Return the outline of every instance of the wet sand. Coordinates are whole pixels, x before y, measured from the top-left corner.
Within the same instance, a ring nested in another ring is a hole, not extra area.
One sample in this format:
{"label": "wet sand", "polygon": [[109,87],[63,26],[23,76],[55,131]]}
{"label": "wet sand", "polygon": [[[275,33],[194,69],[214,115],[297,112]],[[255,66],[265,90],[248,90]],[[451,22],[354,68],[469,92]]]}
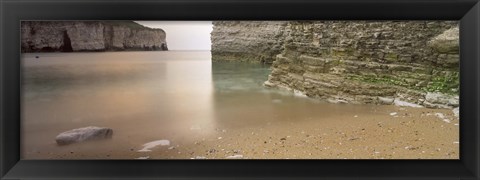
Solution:
{"label": "wet sand", "polygon": [[[459,123],[450,110],[435,110],[423,108],[410,108],[391,106],[373,106],[372,112],[354,113],[346,111],[341,114],[330,116],[331,120],[324,121],[314,117],[299,121],[283,121],[269,122],[260,125],[237,128],[215,128],[212,133],[206,133],[200,128],[190,127],[191,134],[187,137],[181,136],[170,140],[170,145],[153,147],[150,152],[139,152],[143,147],[140,141],[136,144],[115,145],[115,148],[98,148],[102,147],[109,147],[114,140],[105,140],[94,142],[87,142],[66,146],[55,146],[55,150],[48,152],[33,152],[27,156],[32,159],[135,159],[143,157],[149,159],[224,159],[230,156],[241,155],[243,159],[459,159]],[[442,113],[450,119],[450,123],[444,121],[434,113]],[[397,115],[389,115],[397,111]]]}

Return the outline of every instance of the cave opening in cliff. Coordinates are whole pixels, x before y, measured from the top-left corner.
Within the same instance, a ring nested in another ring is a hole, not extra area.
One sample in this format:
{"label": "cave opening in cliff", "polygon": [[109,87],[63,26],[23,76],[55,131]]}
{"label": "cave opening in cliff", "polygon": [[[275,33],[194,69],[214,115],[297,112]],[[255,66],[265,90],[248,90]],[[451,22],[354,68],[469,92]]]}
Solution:
{"label": "cave opening in cliff", "polygon": [[73,52],[73,49],[71,45],[71,40],[68,35],[67,31],[64,31],[63,34],[63,45],[61,49],[62,52]]}

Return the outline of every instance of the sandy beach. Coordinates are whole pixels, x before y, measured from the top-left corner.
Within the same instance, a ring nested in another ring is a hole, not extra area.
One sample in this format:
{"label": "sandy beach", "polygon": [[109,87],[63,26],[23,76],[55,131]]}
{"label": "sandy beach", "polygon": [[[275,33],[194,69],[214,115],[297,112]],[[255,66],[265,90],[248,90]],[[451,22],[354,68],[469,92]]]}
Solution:
{"label": "sandy beach", "polygon": [[[206,133],[200,128],[190,128],[191,134],[187,141],[170,139],[170,144],[165,146],[159,145],[146,152],[139,152],[143,147],[141,142],[136,145],[131,144],[115,145],[115,148],[109,148],[116,139],[81,143],[65,146],[59,146],[52,144],[48,151],[40,151],[27,154],[30,159],[165,159],[226,159],[230,158],[249,159],[459,159],[459,121],[454,116],[451,110],[447,110],[390,106],[376,106],[372,113],[351,113],[347,112],[334,116],[331,121],[318,121],[314,118],[297,122],[291,121],[281,121],[263,124],[258,126],[232,129],[215,128],[214,133]],[[438,113],[442,113],[447,120],[440,118]]]}

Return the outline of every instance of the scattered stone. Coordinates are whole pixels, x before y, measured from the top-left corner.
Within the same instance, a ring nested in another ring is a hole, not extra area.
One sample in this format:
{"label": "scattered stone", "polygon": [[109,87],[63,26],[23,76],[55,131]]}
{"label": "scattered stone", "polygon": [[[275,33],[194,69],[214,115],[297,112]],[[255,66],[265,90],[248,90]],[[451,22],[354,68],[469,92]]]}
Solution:
{"label": "scattered stone", "polygon": [[145,156],[143,157],[139,157],[135,159],[149,159],[151,157],[149,156]]}
{"label": "scattered stone", "polygon": [[397,115],[397,112],[394,112],[390,113],[391,116],[393,116]]}
{"label": "scattered stone", "polygon": [[341,99],[328,99],[326,100],[330,103],[339,104],[347,104],[348,102],[348,101]]}
{"label": "scattered stone", "polygon": [[221,137],[216,138],[220,140],[223,138]]}
{"label": "scattered stone", "polygon": [[197,156],[193,159],[208,159],[206,157],[202,156]]}
{"label": "scattered stone", "polygon": [[143,145],[143,149],[142,149],[137,152],[149,152],[152,150],[149,150],[155,147],[160,145],[161,146],[166,146],[170,145],[170,141],[168,140],[156,140],[158,141],[153,141],[145,144]]}
{"label": "scattered stone", "polygon": [[56,143],[59,145],[66,145],[70,144],[75,143],[92,140],[109,139],[111,138],[113,134],[113,130],[109,128],[99,127],[89,126],[91,127],[87,127],[75,129],[61,133],[56,137]]}
{"label": "scattered stone", "polygon": [[455,117],[458,118],[459,118],[459,107],[457,107],[452,110]]}
{"label": "scattered stone", "polygon": [[423,104],[427,107],[432,108],[446,108],[457,107],[459,104],[459,96],[457,95],[453,95],[445,94],[437,92],[428,92],[425,97],[425,100]]}
{"label": "scattered stone", "polygon": [[275,87],[276,85],[275,84],[270,82],[271,81],[265,81],[263,85],[267,87]]}
{"label": "scattered stone", "polygon": [[379,102],[382,104],[388,105],[393,104],[394,100],[393,98],[379,97],[378,98]]}
{"label": "scattered stone", "polygon": [[233,155],[231,156],[227,156],[226,159],[243,159],[243,155]]}
{"label": "scattered stone", "polygon": [[426,44],[441,53],[458,53],[459,51],[459,29],[458,27],[454,27],[445,31],[441,34],[433,38]]}
{"label": "scattered stone", "polygon": [[286,138],[282,138],[279,140],[283,140],[282,141],[286,140]]}
{"label": "scattered stone", "polygon": [[406,146],[405,149],[409,150],[413,150],[420,149],[418,147]]}
{"label": "scattered stone", "polygon": [[435,113],[435,117],[436,116],[441,119],[445,122],[450,123],[450,120],[448,118],[447,119],[443,113]]}
{"label": "scattered stone", "polygon": [[394,103],[396,106],[411,107],[418,108],[422,108],[423,106],[416,104],[404,101],[398,100],[400,99],[396,99],[395,98]]}

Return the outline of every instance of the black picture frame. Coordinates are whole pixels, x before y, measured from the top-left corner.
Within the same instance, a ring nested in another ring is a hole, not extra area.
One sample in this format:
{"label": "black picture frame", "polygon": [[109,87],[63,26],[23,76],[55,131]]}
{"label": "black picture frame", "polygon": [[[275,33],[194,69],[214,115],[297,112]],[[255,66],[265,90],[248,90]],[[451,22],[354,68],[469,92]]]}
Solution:
{"label": "black picture frame", "polygon": [[[454,179],[480,179],[479,121],[480,85],[479,81],[480,61],[480,3],[476,0],[298,0],[138,0],[120,0],[114,1],[98,0],[0,0],[0,59],[1,72],[0,77],[0,115],[0,179],[86,179],[90,178],[115,179],[284,179]],[[461,60],[460,83],[460,160],[194,160],[20,160],[20,20],[460,20],[460,56]]]}

